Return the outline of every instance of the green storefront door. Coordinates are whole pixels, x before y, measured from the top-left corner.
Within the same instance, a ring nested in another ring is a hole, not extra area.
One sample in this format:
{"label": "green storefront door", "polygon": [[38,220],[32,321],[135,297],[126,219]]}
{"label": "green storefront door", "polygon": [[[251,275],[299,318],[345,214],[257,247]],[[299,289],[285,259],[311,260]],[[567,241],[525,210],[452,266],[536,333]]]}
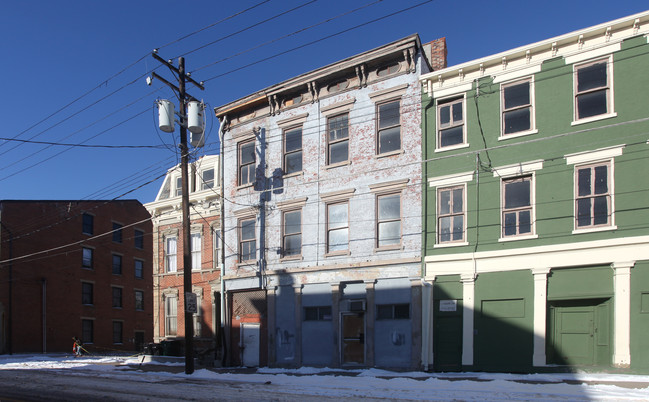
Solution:
{"label": "green storefront door", "polygon": [[434,307],[433,359],[433,366],[435,371],[461,371],[462,367],[462,317],[461,300],[434,300]]}

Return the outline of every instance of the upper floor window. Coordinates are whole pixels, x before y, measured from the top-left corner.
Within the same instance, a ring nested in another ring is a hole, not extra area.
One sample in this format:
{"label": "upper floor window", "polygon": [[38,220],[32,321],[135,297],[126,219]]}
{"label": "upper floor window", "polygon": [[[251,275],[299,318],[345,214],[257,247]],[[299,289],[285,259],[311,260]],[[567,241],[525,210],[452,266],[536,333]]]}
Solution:
{"label": "upper floor window", "polygon": [[349,250],[349,203],[346,201],[335,203],[327,204],[327,252],[331,253]]}
{"label": "upper floor window", "polygon": [[345,89],[349,86],[349,80],[345,79],[344,79],[328,86],[328,92],[332,93],[333,92],[337,92],[341,91]]}
{"label": "upper floor window", "polygon": [[531,91],[532,87],[531,79],[507,84],[503,84],[501,89],[502,103],[502,135],[507,135],[525,132],[533,129],[533,95]]}
{"label": "upper floor window", "polygon": [[400,194],[377,195],[377,225],[376,229],[377,237],[377,248],[394,245],[399,245],[401,241],[401,198]]}
{"label": "upper floor window", "polygon": [[611,218],[612,214],[612,200],[610,166],[610,162],[605,162],[589,165],[575,167],[576,192],[575,196],[576,210],[576,229],[580,229],[590,227],[607,226],[612,224]]}
{"label": "upper floor window", "polygon": [[254,183],[255,179],[255,164],[256,160],[255,149],[255,140],[248,141],[238,144],[238,185],[240,186]]}
{"label": "upper floor window", "polygon": [[327,164],[334,164],[348,161],[349,136],[348,125],[348,115],[346,112],[345,114],[329,117],[327,125],[328,126],[327,149]]}
{"label": "upper floor window", "polygon": [[438,105],[437,109],[438,133],[438,148],[448,147],[465,143],[464,98],[441,101]]}
{"label": "upper floor window", "polygon": [[332,311],[331,306],[311,306],[309,307],[304,307],[304,321],[332,321]]}
{"label": "upper floor window", "polygon": [[193,313],[193,325],[194,337],[201,337],[202,335],[203,310],[201,296],[197,295],[196,298],[196,302],[197,306],[196,313]]}
{"label": "upper floor window", "polygon": [[396,62],[383,67],[382,67],[377,70],[377,76],[382,77],[384,77],[395,73],[399,71],[400,67],[400,63]]}
{"label": "upper floor window", "polygon": [[87,344],[90,343],[90,344],[94,342],[94,320],[90,319],[83,319],[82,322],[82,342]]}
{"label": "upper floor window", "polygon": [[282,256],[285,257],[297,256],[301,255],[302,241],[302,214],[301,210],[295,210],[293,211],[287,211],[283,213],[283,235],[282,233],[283,241]]}
{"label": "upper floor window", "polygon": [[202,238],[200,233],[191,233],[191,252],[192,270],[201,270],[201,256],[202,242]]}
{"label": "upper floor window", "polygon": [[93,235],[94,231],[94,216],[86,213],[85,212],[82,216],[82,231],[84,234]]}
{"label": "upper floor window", "polygon": [[134,272],[135,278],[141,279],[143,278],[144,262],[144,261],[136,259],[135,261],[134,259]]}
{"label": "upper floor window", "polygon": [[240,262],[250,261],[255,260],[256,256],[255,218],[251,219],[244,219],[240,221],[239,232],[239,258]]}
{"label": "upper floor window", "polygon": [[136,229],[134,231],[134,247],[138,249],[143,249],[144,247],[144,232],[140,230]]}
{"label": "upper floor window", "polygon": [[177,297],[173,296],[165,296],[165,336],[175,336],[177,333]]}
{"label": "upper floor window", "polygon": [[123,231],[122,229],[123,225],[113,222],[112,227],[113,227],[112,236],[112,241],[118,243],[122,243],[122,239]]}
{"label": "upper floor window", "polygon": [[112,307],[117,308],[122,308],[122,288],[118,287],[112,287]]}
{"label": "upper floor window", "polygon": [[182,177],[177,177],[175,181],[176,183],[175,192],[175,196],[182,196]]}
{"label": "upper floor window", "polygon": [[376,319],[379,320],[406,319],[410,318],[410,303],[404,303],[402,304],[378,304],[376,307]]}
{"label": "upper floor window", "polygon": [[92,305],[93,303],[93,287],[94,287],[92,283],[84,282],[82,282],[82,304],[87,305]]}
{"label": "upper floor window", "polygon": [[438,243],[464,242],[465,238],[465,218],[464,197],[465,185],[442,188],[437,189],[437,219]]}
{"label": "upper floor window", "polygon": [[92,269],[93,267],[93,256],[94,250],[90,248],[84,248],[86,247],[82,248],[82,267]]}
{"label": "upper floor window", "polygon": [[283,152],[284,156],[284,174],[290,174],[302,171],[302,127],[286,130],[282,133],[284,134],[283,142],[284,148]]}
{"label": "upper floor window", "polygon": [[502,237],[530,234],[532,233],[533,218],[532,201],[532,175],[505,179],[502,182],[503,189],[502,214]]}
{"label": "upper floor window", "polygon": [[122,273],[122,256],[120,255],[113,254],[112,257],[112,273],[115,275],[121,275]]}
{"label": "upper floor window", "polygon": [[377,106],[378,132],[378,154],[381,154],[398,150],[401,148],[400,135],[400,101],[398,100],[381,104]]}
{"label": "upper floor window", "polygon": [[144,309],[144,292],[140,290],[135,290],[135,309],[138,311],[143,311]]}
{"label": "upper floor window", "polygon": [[165,242],[165,260],[166,272],[177,272],[177,239],[174,235],[169,237],[166,237]]}
{"label": "upper floor window", "polygon": [[164,182],[159,197],[160,200],[167,199],[170,197],[171,191],[171,178],[167,177]]}
{"label": "upper floor window", "polygon": [[612,106],[611,78],[612,72],[610,67],[611,63],[611,59],[607,58],[575,66],[574,85],[575,103],[574,101],[575,120],[579,120],[601,115],[612,113]]}
{"label": "upper floor window", "polygon": [[214,170],[213,168],[209,169],[206,169],[202,171],[201,176],[202,183],[201,184],[201,190],[211,189],[213,188],[215,183]]}
{"label": "upper floor window", "polygon": [[122,344],[123,340],[123,322],[121,321],[113,321],[113,344]]}

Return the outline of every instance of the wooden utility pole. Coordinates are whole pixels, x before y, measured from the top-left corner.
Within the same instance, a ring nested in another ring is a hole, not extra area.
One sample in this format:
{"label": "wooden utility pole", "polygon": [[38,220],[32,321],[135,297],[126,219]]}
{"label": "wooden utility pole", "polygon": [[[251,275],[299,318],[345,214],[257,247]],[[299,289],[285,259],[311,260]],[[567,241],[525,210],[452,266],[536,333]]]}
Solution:
{"label": "wooden utility pole", "polygon": [[186,105],[188,99],[194,100],[196,99],[186,94],[185,84],[187,79],[203,91],[203,85],[190,78],[185,72],[185,61],[183,57],[178,58],[178,69],[160,57],[154,52],[152,56],[178,74],[179,85],[176,87],[158,75],[154,71],[153,76],[179,93],[180,139],[181,165],[182,196],[181,194],[182,223],[183,267],[184,314],[185,342],[185,374],[192,374],[194,370],[194,360],[193,339],[194,335],[193,320],[193,315],[196,311],[195,297],[192,291],[192,276],[191,239],[191,223],[189,217],[189,177],[188,173],[189,151],[187,133],[187,110]]}

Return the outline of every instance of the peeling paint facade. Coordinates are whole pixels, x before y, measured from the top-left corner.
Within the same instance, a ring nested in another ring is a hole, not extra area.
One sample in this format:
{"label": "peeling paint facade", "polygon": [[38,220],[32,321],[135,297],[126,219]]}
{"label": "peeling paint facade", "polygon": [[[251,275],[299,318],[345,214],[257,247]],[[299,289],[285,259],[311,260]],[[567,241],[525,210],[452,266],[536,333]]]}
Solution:
{"label": "peeling paint facade", "polygon": [[420,367],[421,333],[421,119],[419,75],[430,70],[417,34],[302,75],[215,109],[216,116],[220,119],[224,143],[225,289],[227,293],[229,364],[239,365],[359,367],[364,366],[415,368]]}

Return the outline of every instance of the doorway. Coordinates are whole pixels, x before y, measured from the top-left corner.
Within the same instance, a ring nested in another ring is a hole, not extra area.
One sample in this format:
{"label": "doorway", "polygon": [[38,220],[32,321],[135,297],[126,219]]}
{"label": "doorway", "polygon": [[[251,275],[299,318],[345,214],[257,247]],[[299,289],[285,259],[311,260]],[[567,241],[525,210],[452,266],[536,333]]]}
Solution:
{"label": "doorway", "polygon": [[260,324],[254,324],[246,323],[241,325],[242,365],[248,367],[255,367],[259,366],[260,336]]}
{"label": "doorway", "polygon": [[342,313],[341,317],[342,329],[341,327],[342,337],[342,343],[341,347],[342,351],[342,365],[365,365],[365,341],[364,337],[365,329],[365,315],[362,313]]}
{"label": "doorway", "polygon": [[433,320],[434,324],[433,341],[433,369],[440,372],[447,371],[461,371],[462,367],[463,327],[462,300],[434,300],[434,311]]}
{"label": "doorway", "polygon": [[134,343],[135,351],[140,352],[144,351],[144,332],[142,331],[135,331],[134,336]]}

